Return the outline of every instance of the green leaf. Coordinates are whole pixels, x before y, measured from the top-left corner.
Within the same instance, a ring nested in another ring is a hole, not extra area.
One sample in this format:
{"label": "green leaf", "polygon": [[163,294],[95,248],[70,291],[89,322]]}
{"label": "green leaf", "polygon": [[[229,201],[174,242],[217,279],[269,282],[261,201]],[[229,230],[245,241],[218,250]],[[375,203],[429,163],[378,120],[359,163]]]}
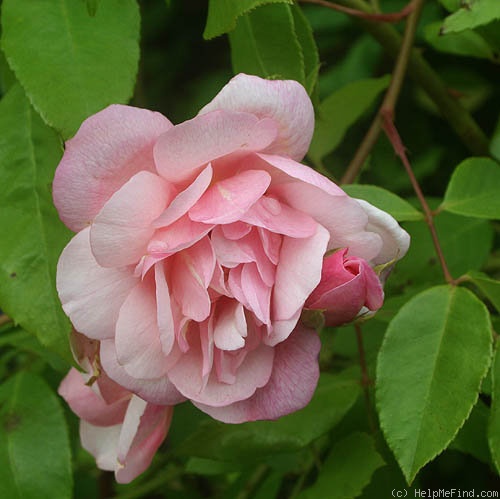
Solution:
{"label": "green leaf", "polygon": [[430,45],[435,49],[441,52],[458,55],[468,56],[496,61],[497,57],[493,49],[481,35],[471,30],[465,30],[459,33],[441,34],[441,24],[439,21],[425,26],[425,38]]}
{"label": "green leaf", "polygon": [[299,495],[299,499],[343,499],[350,499],[358,496],[369,482],[373,473],[385,464],[382,458],[375,449],[375,444],[372,437],[363,433],[354,433],[335,444],[323,464],[317,480],[311,487],[305,490]]}
{"label": "green leaf", "polygon": [[482,379],[486,375],[491,359],[491,324],[487,308],[468,289],[448,286],[437,286],[418,294],[405,304],[391,322],[379,354],[377,369],[376,396],[381,426],[388,442],[408,482],[411,483],[419,470],[449,445],[469,415],[477,399]]}
{"label": "green leaf", "polygon": [[467,0],[461,8],[446,18],[443,25],[442,33],[456,32],[460,32],[464,30],[487,24],[495,20],[500,18],[500,2],[497,0]]}
{"label": "green leaf", "polygon": [[68,241],[71,234],[60,221],[52,202],[51,184],[55,168],[63,154],[60,142],[55,132],[46,126],[32,109],[24,95],[20,86],[16,84],[0,102],[0,181],[3,191],[0,201],[0,225],[3,235],[0,239],[0,307],[27,331],[36,334],[41,343],[67,359],[71,359],[68,338],[71,326],[61,307],[55,286],[56,265],[60,252]]}
{"label": "green leaf", "polygon": [[207,23],[203,35],[203,37],[207,40],[231,31],[236,27],[237,19],[244,14],[249,12],[257,7],[265,4],[278,3],[283,3],[292,4],[294,0],[209,0]]}
{"label": "green leaf", "polygon": [[63,499],[72,497],[71,456],[66,424],[59,400],[42,378],[25,372],[18,374],[0,386],[0,497],[12,499]]}
{"label": "green leaf", "polygon": [[320,104],[316,121],[315,130],[309,153],[310,157],[316,162],[321,160],[324,156],[335,150],[342,140],[349,127],[355,123],[373,104],[375,100],[388,85],[390,81],[390,76],[386,75],[379,78],[372,78],[356,81],[345,86],[328,97]]}
{"label": "green leaf", "polygon": [[198,429],[176,449],[179,454],[223,461],[241,460],[245,462],[261,461],[264,456],[294,451],[302,448],[328,431],[339,422],[356,401],[360,392],[358,371],[349,370],[338,375],[322,374],[318,387],[310,403],[303,409],[274,421],[262,421],[233,425],[226,425],[213,421],[201,424]]}
{"label": "green leaf", "polygon": [[493,389],[491,394],[492,399],[488,429],[488,442],[493,462],[498,472],[500,473],[500,350],[498,340],[492,368]]}
{"label": "green leaf", "polygon": [[455,170],[448,185],[441,208],[454,213],[481,218],[500,219],[500,165],[489,158],[469,158],[460,163]]}
{"label": "green leaf", "polygon": [[351,184],[342,186],[343,189],[349,196],[362,199],[387,212],[399,221],[414,221],[423,219],[423,214],[417,210],[410,204],[395,194],[378,186],[370,185]]}
{"label": "green leaf", "polygon": [[84,0],[86,1],[87,9],[88,14],[93,17],[94,16],[96,15],[98,6],[99,0]]}
{"label": "green leaf", "polygon": [[495,307],[499,313],[500,311],[500,281],[491,278],[485,274],[481,272],[474,271],[470,271],[467,275],[478,288],[482,291]]}
{"label": "green leaf", "polygon": [[297,34],[291,7],[287,5],[267,5],[254,10],[239,19],[236,29],[229,34],[231,49],[231,57],[234,72],[252,74],[267,78],[294,79],[306,86],[306,80],[304,58]]}
{"label": "green leaf", "polygon": [[101,2],[94,18],[88,15],[86,3],[80,0],[62,0],[55,2],[51,0],[4,0],[2,7],[2,46],[9,63],[34,106],[48,124],[61,131],[65,138],[72,136],[85,118],[112,103],[126,103],[132,96],[138,64],[140,20],[136,0],[108,0]]}

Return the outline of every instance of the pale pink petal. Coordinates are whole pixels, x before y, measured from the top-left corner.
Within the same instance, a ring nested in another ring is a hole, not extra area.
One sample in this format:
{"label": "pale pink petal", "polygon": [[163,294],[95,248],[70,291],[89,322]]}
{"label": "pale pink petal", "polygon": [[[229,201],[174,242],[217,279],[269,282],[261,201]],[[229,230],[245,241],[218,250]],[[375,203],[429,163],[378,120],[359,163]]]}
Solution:
{"label": "pale pink petal", "polygon": [[254,350],[247,353],[243,362],[237,371],[235,380],[233,384],[218,382],[216,374],[212,371],[207,383],[202,374],[202,353],[200,347],[192,345],[190,349],[169,372],[169,378],[183,395],[193,401],[213,406],[224,406],[249,397],[258,389],[267,383],[271,374],[275,349],[262,344]]}
{"label": "pale pink petal", "polygon": [[271,177],[267,172],[259,170],[248,170],[218,182],[210,187],[196,204],[194,207],[189,210],[189,215],[192,220],[209,224],[226,224],[238,221],[243,214],[265,193],[271,181]]}
{"label": "pale pink petal", "polygon": [[80,420],[80,438],[82,447],[95,457],[97,468],[108,471],[115,471],[118,466],[118,458],[117,454],[118,446],[118,442],[122,426],[121,424],[111,426],[101,427],[90,424],[84,420]]}
{"label": "pale pink petal", "polygon": [[162,213],[173,194],[172,189],[167,182],[157,175],[143,171],[135,175],[110,198],[96,217],[91,227],[91,243],[92,251],[98,263],[105,267],[119,267],[137,263],[146,252],[149,241],[155,230],[151,223]]}
{"label": "pale pink petal", "polygon": [[259,119],[251,114],[231,111],[215,111],[182,123],[170,129],[159,138],[154,148],[154,154],[156,166],[159,172],[165,179],[175,183],[181,183],[197,174],[199,169],[211,161],[237,151],[261,151],[274,141],[277,133],[277,127],[274,121],[270,119]]}
{"label": "pale pink petal", "polygon": [[193,245],[211,231],[214,226],[192,221],[187,215],[183,215],[182,217],[169,226],[160,229],[156,231],[149,244],[147,250],[151,255],[158,256],[167,256],[180,251]]}
{"label": "pale pink petal", "polygon": [[298,160],[303,158],[309,147],[314,129],[314,113],[312,104],[305,90],[298,82],[289,80],[265,80],[258,77],[244,74],[239,74],[232,79],[219,93],[214,99],[201,110],[200,115],[219,109],[239,111],[251,113],[260,118],[271,118],[278,123],[279,129],[278,136],[273,144],[266,151],[278,154],[284,154]]}
{"label": "pale pink petal", "polygon": [[251,263],[249,264],[244,264],[241,275],[241,287],[246,298],[249,308],[262,323],[267,324],[271,323],[270,315],[271,297],[272,288],[266,285],[261,278],[255,263]]}
{"label": "pale pink petal", "polygon": [[410,242],[410,238],[407,232],[403,230],[392,216],[363,200],[356,199],[368,216],[368,223],[365,230],[377,233],[380,237],[382,241],[382,246],[377,254],[371,258],[367,258],[360,254],[356,253],[354,249],[349,248],[349,254],[362,257],[376,265],[387,263],[393,260],[399,260],[406,254]]}
{"label": "pale pink petal", "polygon": [[90,227],[79,232],[69,243],[63,251],[59,260],[57,270],[57,287],[63,308],[77,330],[90,338],[99,339],[114,337],[115,326],[119,310],[128,294],[138,281],[130,267],[118,268],[103,268],[98,265],[91,251],[89,239]]}
{"label": "pale pink petal", "polygon": [[236,267],[231,269],[228,274],[228,278],[227,285],[231,293],[237,301],[243,304],[245,308],[250,309],[250,306],[248,302],[242,287],[242,281],[241,283],[242,275],[243,265],[239,265]]}
{"label": "pale pink petal", "polygon": [[248,244],[245,244],[244,240],[227,240],[221,226],[216,226],[211,234],[211,239],[215,254],[218,262],[225,267],[230,268],[235,268],[238,264],[250,262],[254,260],[254,256]]}
{"label": "pale pink petal", "polygon": [[[149,402],[161,405],[174,405],[185,400],[185,399],[168,379],[167,377],[163,377],[156,379],[138,379],[129,375],[121,365],[117,362],[116,352],[113,340],[106,340],[101,342],[100,349],[100,360],[103,368],[107,375],[117,383]],[[176,355],[180,357],[180,352],[172,352],[169,357]]]}
{"label": "pale pink petal", "polygon": [[272,316],[274,320],[285,320],[291,318],[298,310],[302,308],[306,299],[320,281],[323,258],[329,239],[330,235],[326,229],[319,224],[315,235],[304,239],[284,238],[281,250],[280,262],[277,268],[273,297]]}
{"label": "pale pink petal", "polygon": [[151,277],[146,279],[135,286],[127,298],[121,308],[116,326],[115,343],[118,361],[130,375],[137,378],[148,379],[160,378],[167,373],[170,363],[163,352],[160,337],[157,320],[157,310],[154,281]]}
{"label": "pale pink petal", "polygon": [[118,424],[122,422],[130,398],[130,394],[124,397],[122,389],[120,391],[121,398],[112,404],[109,404],[90,387],[86,385],[85,380],[82,374],[73,367],[68,373],[59,386],[58,390],[58,394],[63,397],[75,414],[80,418],[85,420],[93,425],[100,426],[108,426]]}
{"label": "pale pink petal", "polygon": [[214,330],[214,341],[217,348],[230,351],[240,349],[246,344],[244,339],[247,335],[247,326],[243,306],[235,300],[227,300],[218,305],[218,310],[219,314],[216,320]]}
{"label": "pale pink petal", "polygon": [[175,255],[172,265],[172,292],[176,300],[180,304],[184,315],[198,322],[205,320],[209,316],[211,305],[207,289],[213,276],[215,264],[215,256],[209,238],[202,239],[196,244]]}
{"label": "pale pink petal", "polygon": [[146,401],[135,395],[133,395],[130,400],[123,422],[118,443],[118,460],[123,467],[127,455],[133,442],[138,430],[140,422],[148,404]]}
{"label": "pale pink petal", "polygon": [[121,105],[112,105],[86,119],[74,137],[66,142],[64,155],[56,171],[53,184],[53,192],[54,202],[63,221],[70,229],[76,232],[89,225],[108,199],[137,172],[144,170],[154,172],[153,145],[159,135],[171,128],[172,124],[161,114],[147,110]]}
{"label": "pale pink petal", "polygon": [[285,235],[296,238],[305,238],[311,236],[315,233],[317,224],[315,220],[305,213],[296,210],[292,208],[272,197],[267,196],[263,196],[244,214],[240,217],[242,221],[256,226],[264,228],[272,232]]}
{"label": "pale pink petal", "polygon": [[224,225],[221,226],[224,235],[226,239],[232,240],[236,240],[240,239],[246,235],[252,230],[252,225],[238,221],[233,223]]}
{"label": "pale pink petal", "polygon": [[263,387],[257,390],[253,396],[249,398],[224,407],[215,406],[194,402],[196,406],[214,418],[227,423],[238,423],[266,419],[276,419],[305,407],[309,402],[315,390],[319,376],[318,355],[320,348],[319,336],[312,330],[298,326],[288,339],[276,346],[273,370],[268,383]]}
{"label": "pale pink petal", "polygon": [[[131,447],[120,466],[115,470],[115,476],[118,483],[128,483],[146,470],[149,466],[156,452],[164,440],[168,432],[173,414],[173,407],[164,407],[148,404],[142,416],[133,442]],[[118,460],[122,461],[120,454]]]}
{"label": "pale pink petal", "polygon": [[164,262],[160,262],[155,265],[156,302],[157,304],[157,321],[159,332],[159,337],[163,353],[167,355],[171,352],[175,339],[175,325],[172,312],[170,292],[166,278],[165,271]]}
{"label": "pale pink petal", "polygon": [[206,190],[210,184],[213,172],[212,168],[209,164],[186,189],[180,192],[161,215],[153,223],[154,227],[158,228],[170,225],[177,220],[183,215],[196,203]]}
{"label": "pale pink petal", "polygon": [[261,238],[263,250],[271,262],[275,265],[277,265],[279,261],[280,249],[281,251],[282,236],[273,232],[264,229],[260,227],[258,229],[259,237]]}
{"label": "pale pink petal", "polygon": [[263,341],[266,344],[273,347],[285,340],[286,340],[291,333],[297,325],[301,315],[302,310],[300,307],[293,316],[288,319],[282,320],[272,320],[272,326],[267,336],[264,336]]}

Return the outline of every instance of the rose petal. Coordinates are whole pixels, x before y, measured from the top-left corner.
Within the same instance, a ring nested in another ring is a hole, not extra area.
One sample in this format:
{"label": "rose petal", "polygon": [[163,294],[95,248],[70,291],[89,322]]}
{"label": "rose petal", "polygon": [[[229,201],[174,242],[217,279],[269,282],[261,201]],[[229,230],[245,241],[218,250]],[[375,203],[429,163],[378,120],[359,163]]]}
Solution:
{"label": "rose petal", "polygon": [[92,251],[98,263],[105,267],[119,267],[137,263],[146,252],[149,241],[155,230],[152,223],[163,211],[173,195],[172,187],[158,175],[143,171],[135,175],[110,198],[96,217],[91,227],[91,232],[90,236]]}
{"label": "rose petal", "polygon": [[309,147],[314,129],[314,111],[310,100],[304,88],[297,81],[269,80],[243,74],[239,74],[232,79],[217,95],[213,100],[200,111],[200,115],[219,109],[241,111],[253,114],[260,118],[271,118],[279,124],[279,134],[275,141],[266,150],[276,154],[284,154],[298,160],[303,158]]}
{"label": "rose petal", "polygon": [[173,126],[162,114],[143,109],[120,105],[112,105],[86,119],[74,137],[66,142],[64,155],[56,171],[53,184],[53,192],[54,202],[63,221],[70,229],[76,232],[89,225],[108,199],[137,172],[144,170],[154,172],[153,145],[157,137]]}
{"label": "rose petal", "polygon": [[275,140],[277,132],[276,124],[270,119],[259,119],[251,114],[231,111],[215,111],[182,123],[170,129],[159,138],[154,148],[154,154],[156,166],[159,172],[165,179],[175,183],[181,183],[197,174],[199,168],[216,159],[236,151],[259,151],[264,149]]}
{"label": "rose petal", "polygon": [[115,326],[119,311],[125,299],[138,280],[133,274],[133,268],[128,267],[120,268],[103,268],[98,265],[91,251],[89,239],[90,227],[79,232],[69,243],[64,250],[59,260],[57,270],[57,287],[64,311],[68,315],[76,329],[90,338],[99,339],[114,337]]}
{"label": "rose petal", "polygon": [[214,341],[217,348],[230,351],[240,349],[246,344],[244,339],[247,335],[247,325],[242,304],[234,300],[227,300],[218,305],[218,310],[219,314],[214,327]]}

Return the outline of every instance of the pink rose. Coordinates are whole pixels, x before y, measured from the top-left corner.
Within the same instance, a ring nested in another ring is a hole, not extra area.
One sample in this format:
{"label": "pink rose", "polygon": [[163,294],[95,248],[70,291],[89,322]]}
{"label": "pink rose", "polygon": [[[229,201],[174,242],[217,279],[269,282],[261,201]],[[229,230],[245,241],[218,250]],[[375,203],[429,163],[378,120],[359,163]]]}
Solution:
{"label": "pink rose", "polygon": [[187,398],[202,410],[222,421],[236,423],[251,420],[276,418],[307,405],[317,384],[319,340],[316,333],[298,323],[305,302],[321,281],[324,255],[332,249],[347,248],[346,256],[365,260],[367,266],[384,264],[405,255],[409,237],[390,216],[366,203],[349,198],[338,186],[300,162],[307,150],[314,129],[313,108],[304,88],[295,81],[271,81],[239,74],[193,119],[175,126],[159,113],[114,104],[86,120],[73,139],[69,141],[53,182],[54,200],[63,221],[77,233],[62,253],[58,266],[57,285],[63,307],[78,331],[99,342],[102,368],[111,379],[149,403],[170,405]]}
{"label": "pink rose", "polygon": [[352,321],[364,308],[368,311],[376,311],[382,306],[384,296],[382,284],[372,267],[364,259],[354,256],[346,256],[347,248],[335,252],[324,259],[321,281],[306,301],[306,308],[324,310],[325,326],[337,326]]}
{"label": "pink rose", "polygon": [[[114,382],[104,372],[92,379],[92,371],[99,368],[96,359],[82,358],[80,363],[88,370],[88,374],[84,374],[72,368],[60,384],[58,392],[66,401],[71,408],[80,418],[80,436],[83,447],[95,457],[97,465],[101,469],[115,472],[116,480],[120,483],[127,483],[146,470],[158,448],[166,437],[172,417],[173,407],[148,403]],[[87,348],[91,343],[87,342]]]}

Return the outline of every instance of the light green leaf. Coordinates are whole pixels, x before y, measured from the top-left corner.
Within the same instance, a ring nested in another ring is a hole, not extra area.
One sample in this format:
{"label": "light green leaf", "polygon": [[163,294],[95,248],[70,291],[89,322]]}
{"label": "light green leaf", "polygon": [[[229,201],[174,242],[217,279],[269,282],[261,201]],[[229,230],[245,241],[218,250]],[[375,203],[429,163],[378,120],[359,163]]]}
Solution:
{"label": "light green leaf", "polygon": [[60,253],[71,235],[60,221],[52,202],[51,184],[55,168],[61,158],[62,150],[60,142],[53,130],[46,126],[30,106],[20,86],[16,84],[0,102],[0,181],[3,191],[0,200],[0,225],[3,235],[0,239],[0,307],[26,330],[37,336],[41,343],[71,361],[68,338],[71,326],[61,307],[55,286],[56,265]]}
{"label": "light green leaf", "polygon": [[492,373],[492,399],[488,429],[488,442],[493,462],[498,472],[500,473],[500,351],[499,344],[497,341],[497,346],[493,362]]}
{"label": "light green leaf", "polygon": [[490,152],[493,157],[498,161],[500,161],[500,117],[499,119],[494,132],[493,133],[490,144]]}
{"label": "light green leaf", "polygon": [[328,97],[320,104],[316,121],[314,134],[309,153],[310,157],[316,162],[321,160],[324,156],[335,150],[342,140],[349,127],[355,123],[373,104],[375,100],[388,85],[391,77],[387,75],[382,77],[355,81],[345,86]]}
{"label": "light green leaf", "polygon": [[423,214],[417,210],[410,204],[395,194],[378,186],[370,185],[351,184],[342,186],[343,190],[351,197],[358,198],[365,200],[377,207],[389,213],[398,221],[414,221],[423,219]]}
{"label": "light green leaf", "polygon": [[439,0],[439,1],[449,12],[453,12],[459,9],[461,5],[462,1],[463,0]]}
{"label": "light green leaf", "polygon": [[305,490],[299,495],[299,499],[349,499],[357,497],[369,482],[373,473],[379,468],[385,464],[382,458],[375,449],[375,444],[372,437],[363,433],[353,433],[334,445],[331,451],[324,462],[317,480],[311,487]]}
{"label": "light green leaf", "polygon": [[303,409],[274,421],[260,421],[235,425],[226,425],[213,421],[201,424],[198,429],[179,445],[176,451],[180,454],[224,461],[261,461],[264,456],[294,451],[302,448],[328,431],[339,422],[356,401],[360,392],[358,371],[349,370],[338,375],[322,374],[318,387],[310,403]]}
{"label": "light green leaf", "polygon": [[468,29],[487,24],[496,19],[500,19],[500,2],[497,0],[467,0],[461,8],[446,18],[443,25],[443,33],[458,32]]}
{"label": "light green leaf", "polygon": [[468,56],[496,61],[496,56],[493,49],[481,35],[471,30],[465,30],[459,33],[455,33],[441,34],[441,22],[430,23],[425,28],[425,38],[430,45],[435,49],[441,52],[458,55]]}
{"label": "light green leaf", "polygon": [[85,118],[112,103],[126,103],[132,96],[138,64],[140,22],[138,6],[135,0],[108,0],[100,3],[95,16],[88,15],[86,2],[79,0],[62,0],[55,2],[51,0],[4,0],[2,7],[2,46],[9,63],[34,106],[48,124],[61,131],[65,138],[72,136]]}
{"label": "light green leaf", "polygon": [[467,216],[494,219],[500,219],[500,164],[488,158],[469,158],[460,163],[455,170],[448,185],[441,208],[447,211]]}
{"label": "light green leaf", "polygon": [[239,19],[236,29],[229,34],[231,49],[231,57],[234,72],[252,74],[266,78],[293,79],[306,86],[306,80],[304,58],[297,34],[291,7],[287,5],[267,5],[254,10]]}
{"label": "light green leaf", "polygon": [[203,37],[207,40],[231,31],[236,27],[237,20],[239,17],[261,5],[275,3],[283,3],[292,4],[294,0],[209,0],[207,23],[203,35]]}
{"label": "light green leaf", "polygon": [[377,367],[376,396],[381,426],[388,442],[408,482],[411,483],[420,469],[448,446],[464,423],[477,400],[482,378],[486,375],[491,359],[491,324],[487,308],[468,289],[448,286],[437,286],[418,294],[405,304],[391,322],[379,354]]}
{"label": "light green leaf", "polygon": [[60,402],[41,377],[24,372],[15,376],[0,386],[0,497],[11,499],[69,499],[72,495],[71,456],[66,424]]}
{"label": "light green leaf", "polygon": [[99,0],[84,0],[86,1],[88,14],[93,17],[94,16],[96,15],[98,6]]}
{"label": "light green leaf", "polygon": [[495,307],[499,313],[500,311],[500,281],[491,278],[485,274],[481,272],[471,271],[466,274],[478,288],[482,291]]}

